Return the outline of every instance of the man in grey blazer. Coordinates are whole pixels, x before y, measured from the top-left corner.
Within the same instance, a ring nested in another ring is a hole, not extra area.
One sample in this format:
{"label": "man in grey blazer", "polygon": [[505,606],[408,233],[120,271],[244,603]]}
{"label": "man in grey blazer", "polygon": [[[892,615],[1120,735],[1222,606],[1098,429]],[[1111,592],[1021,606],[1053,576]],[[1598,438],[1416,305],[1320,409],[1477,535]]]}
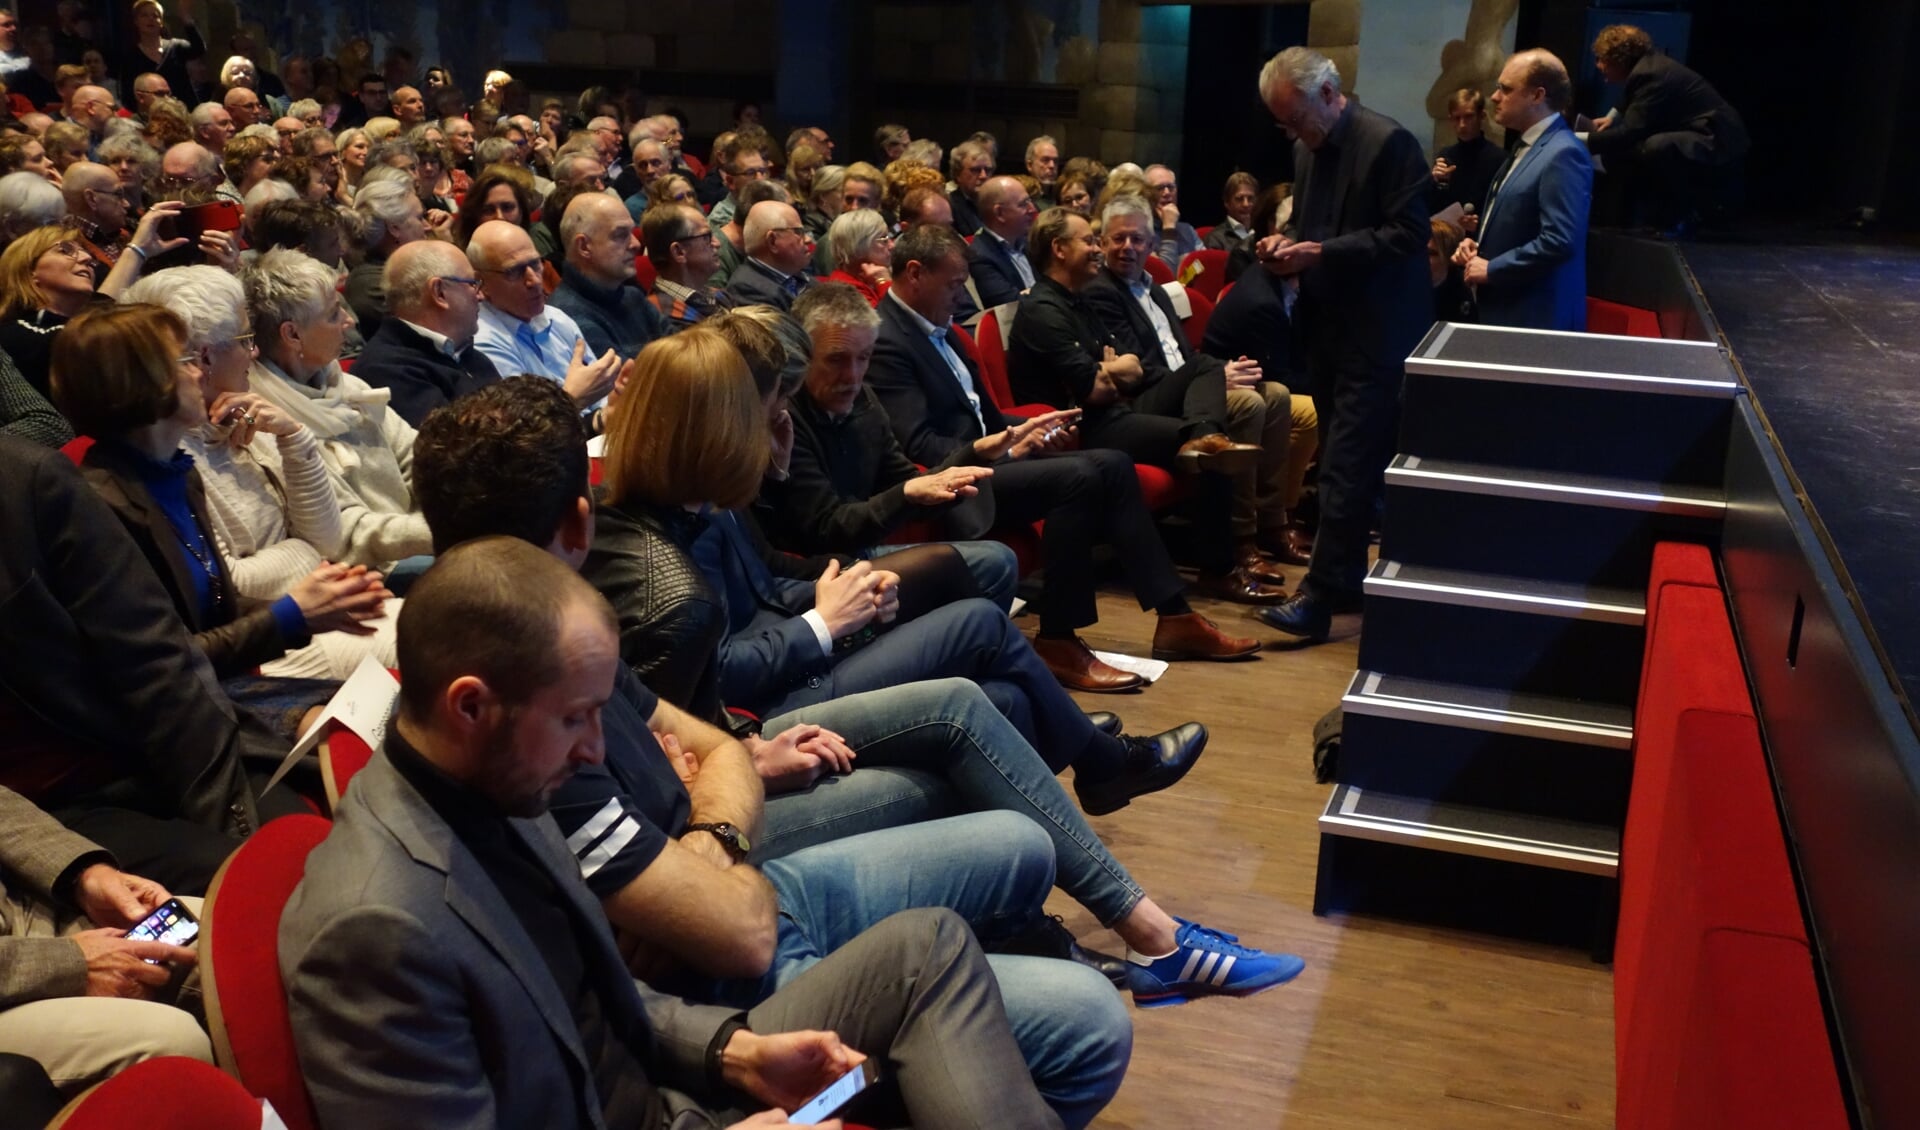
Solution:
{"label": "man in grey blazer", "polygon": [[765,1128],[865,1057],[856,1047],[883,1056],[880,1108],[919,1127],[1060,1126],[1027,1077],[991,972],[965,925],[949,911],[916,911],[887,918],[749,1012],[693,1005],[637,985],[546,806],[552,794],[575,770],[604,758],[598,711],[612,692],[620,661],[617,626],[606,603],[564,563],[520,539],[482,538],[453,548],[414,586],[399,628],[399,662],[407,677],[384,749],[356,779],[281,920],[280,947],[299,1059],[322,1126],[388,1125],[695,1128],[734,1124],[744,1108],[767,1108],[747,1122]]}

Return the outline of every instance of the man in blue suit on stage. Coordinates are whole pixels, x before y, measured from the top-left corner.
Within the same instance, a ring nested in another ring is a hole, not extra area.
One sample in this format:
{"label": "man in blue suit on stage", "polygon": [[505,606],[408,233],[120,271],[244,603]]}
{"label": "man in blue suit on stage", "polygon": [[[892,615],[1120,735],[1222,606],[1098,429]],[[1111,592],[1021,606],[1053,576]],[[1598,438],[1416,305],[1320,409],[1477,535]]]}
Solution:
{"label": "man in blue suit on stage", "polygon": [[1545,50],[1529,50],[1513,55],[1503,67],[1493,99],[1495,121],[1520,140],[1496,177],[1481,212],[1479,240],[1464,240],[1454,258],[1464,267],[1464,281],[1476,290],[1481,323],[1500,326],[1571,331],[1585,331],[1586,249],[1593,171],[1588,151],[1561,117],[1571,98],[1571,83],[1562,61]]}

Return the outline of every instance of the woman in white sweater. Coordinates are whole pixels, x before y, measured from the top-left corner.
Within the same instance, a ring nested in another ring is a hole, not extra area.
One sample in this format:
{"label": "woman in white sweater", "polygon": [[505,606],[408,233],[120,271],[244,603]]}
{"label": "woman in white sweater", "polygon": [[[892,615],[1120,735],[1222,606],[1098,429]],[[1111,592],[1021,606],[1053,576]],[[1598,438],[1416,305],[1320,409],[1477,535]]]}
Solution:
{"label": "woman in white sweater", "polygon": [[[211,265],[166,269],[141,279],[128,290],[124,301],[158,303],[182,319],[188,330],[187,351],[202,358],[208,422],[188,433],[181,444],[197,465],[205,491],[207,516],[233,585],[244,598],[271,602],[326,563],[342,560],[349,516],[336,494],[313,432],[250,389],[254,350],[241,283],[231,275]],[[369,653],[388,667],[395,665],[394,628],[400,605],[394,600],[382,616],[361,625],[365,632],[329,632],[316,635],[310,644],[262,666],[263,674],[288,677],[344,678]]]}
{"label": "woman in white sweater", "polygon": [[410,482],[414,429],[388,406],[388,390],[376,390],[340,369],[340,342],[355,319],[338,292],[334,270],[298,251],[279,247],[262,255],[243,277],[259,356],[250,375],[254,391],[313,434],[342,509],[342,561],[388,572],[394,562],[431,553],[431,535],[414,502]]}

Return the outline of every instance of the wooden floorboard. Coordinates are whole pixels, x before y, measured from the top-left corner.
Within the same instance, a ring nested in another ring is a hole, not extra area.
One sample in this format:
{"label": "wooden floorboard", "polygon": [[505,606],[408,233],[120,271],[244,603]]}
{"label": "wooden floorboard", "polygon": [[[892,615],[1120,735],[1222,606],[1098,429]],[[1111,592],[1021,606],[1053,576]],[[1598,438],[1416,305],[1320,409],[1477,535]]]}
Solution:
{"label": "wooden floorboard", "polygon": [[[1581,952],[1364,917],[1317,919],[1311,912],[1317,842],[1316,822],[1330,789],[1311,778],[1311,735],[1314,722],[1337,702],[1356,665],[1358,623],[1348,623],[1328,645],[1269,651],[1249,664],[1175,664],[1160,683],[1135,696],[1079,696],[1083,706],[1120,711],[1130,732],[1150,733],[1196,717],[1212,731],[1205,757],[1178,787],[1091,822],[1147,891],[1171,912],[1238,934],[1249,944],[1299,953],[1309,964],[1298,980],[1253,998],[1204,1000],[1172,1008],[1134,1011],[1136,1047],[1126,1084],[1094,1125],[1105,1130],[1165,1130],[1169,1127],[1289,1128],[1293,1130],[1491,1130],[1612,1125],[1614,1111],[1611,973]],[[1147,655],[1153,620],[1122,593],[1111,589],[1100,596],[1101,623],[1083,635],[1095,647]],[[1120,953],[1118,941],[1057,891],[1050,905],[1087,945]],[[1280,641],[1241,607],[1195,602],[1224,627]]]}

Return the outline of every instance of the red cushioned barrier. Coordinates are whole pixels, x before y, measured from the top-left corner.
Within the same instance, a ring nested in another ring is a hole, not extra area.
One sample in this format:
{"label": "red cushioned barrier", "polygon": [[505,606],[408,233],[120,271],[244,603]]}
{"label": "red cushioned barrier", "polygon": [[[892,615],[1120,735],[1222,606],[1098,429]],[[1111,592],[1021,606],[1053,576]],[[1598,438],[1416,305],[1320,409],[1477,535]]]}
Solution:
{"label": "red cushioned barrier", "polygon": [[[72,1101],[49,1126],[53,1130],[259,1130],[263,1118],[258,1099],[225,1073],[199,1060],[183,1057],[161,1057],[136,1063]],[[288,1120],[290,1128],[302,1125]]]}
{"label": "red cushioned barrier", "polygon": [[325,838],[332,824],[319,816],[284,816],[265,825],[230,857],[217,873],[204,905],[205,938],[200,950],[208,1018],[217,1062],[255,1094],[270,1100],[290,1130],[314,1130],[315,1120],[294,1049],[290,1019],[278,963],[278,927],[283,907],[302,877],[307,855]]}
{"label": "red cushioned barrier", "polygon": [[1664,544],[1656,549],[1648,600],[1647,647],[1635,722],[1634,775],[1622,845],[1620,914],[1615,959],[1617,1124],[1637,1130],[1709,1130],[1778,1125],[1810,1130],[1848,1125],[1771,783],[1749,692],[1711,556],[1702,546]]}
{"label": "red cushioned barrier", "polygon": [[1197,352],[1202,349],[1206,328],[1215,307],[1215,302],[1209,295],[1195,288],[1189,288],[1187,297],[1191,307],[1191,315],[1182,321],[1182,325],[1191,347]]}
{"label": "red cushioned barrier", "polygon": [[1663,338],[1657,314],[1651,310],[1623,305],[1606,300],[1587,297],[1587,331],[1591,333],[1654,338]]}

